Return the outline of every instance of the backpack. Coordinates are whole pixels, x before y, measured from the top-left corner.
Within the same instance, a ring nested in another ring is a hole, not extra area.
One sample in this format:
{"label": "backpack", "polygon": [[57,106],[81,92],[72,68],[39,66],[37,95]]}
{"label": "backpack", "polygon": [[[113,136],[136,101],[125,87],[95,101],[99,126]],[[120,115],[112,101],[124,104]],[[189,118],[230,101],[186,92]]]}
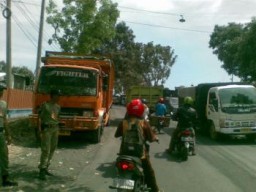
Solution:
{"label": "backpack", "polygon": [[[143,156],[145,148],[144,142],[143,129],[141,125],[141,122],[138,120],[133,124],[127,120],[128,122],[128,127],[125,132],[122,138],[121,149],[120,153],[123,155],[135,156],[140,158]],[[123,124],[124,126],[124,121]]]}

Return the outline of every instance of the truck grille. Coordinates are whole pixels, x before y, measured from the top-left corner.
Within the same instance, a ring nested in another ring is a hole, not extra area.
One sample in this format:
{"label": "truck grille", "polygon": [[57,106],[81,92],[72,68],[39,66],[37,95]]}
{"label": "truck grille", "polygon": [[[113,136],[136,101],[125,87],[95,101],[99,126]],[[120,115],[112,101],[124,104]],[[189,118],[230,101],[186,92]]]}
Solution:
{"label": "truck grille", "polygon": [[61,108],[60,116],[71,116],[69,117],[78,116],[83,116],[83,113],[86,111],[93,111],[91,110],[90,110],[82,108]]}

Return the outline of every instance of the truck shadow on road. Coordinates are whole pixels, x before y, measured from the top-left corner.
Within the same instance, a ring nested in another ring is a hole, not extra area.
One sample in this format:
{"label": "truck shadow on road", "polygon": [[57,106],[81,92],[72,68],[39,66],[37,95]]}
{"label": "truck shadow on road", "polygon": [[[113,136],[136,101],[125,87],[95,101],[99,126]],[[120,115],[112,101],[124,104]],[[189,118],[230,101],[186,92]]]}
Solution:
{"label": "truck shadow on road", "polygon": [[220,145],[256,145],[256,140],[254,139],[248,139],[244,136],[234,137],[226,136],[222,136],[217,140],[213,140],[208,137],[208,136],[200,134],[197,134],[196,138],[196,142],[200,145],[208,145],[210,146],[217,145],[215,146]]}

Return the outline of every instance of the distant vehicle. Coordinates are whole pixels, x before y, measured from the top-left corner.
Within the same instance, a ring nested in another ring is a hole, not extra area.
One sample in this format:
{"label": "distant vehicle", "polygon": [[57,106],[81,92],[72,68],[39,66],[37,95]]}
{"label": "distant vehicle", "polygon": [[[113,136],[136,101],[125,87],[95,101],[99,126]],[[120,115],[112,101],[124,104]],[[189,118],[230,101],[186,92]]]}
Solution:
{"label": "distant vehicle", "polygon": [[183,88],[179,89],[178,93],[180,101],[182,101],[184,97],[189,96],[193,97],[195,101],[195,108],[197,112],[198,118],[198,128],[202,131],[208,133],[212,139],[217,139],[220,134],[231,135],[244,135],[251,139],[255,139],[256,131],[256,89],[254,86],[242,83],[203,83],[205,84],[200,84],[195,87],[191,87]]}
{"label": "distant vehicle", "polygon": [[161,86],[132,86],[126,93],[126,103],[128,103],[133,99],[139,98],[142,99],[146,99],[148,102],[148,104],[147,104],[149,108],[151,113],[155,111],[155,106],[158,101],[160,97],[163,97],[163,92],[164,88]]}
{"label": "distant vehicle", "polygon": [[113,104],[119,105],[121,101],[121,96],[119,95],[114,95],[113,98]]}
{"label": "distant vehicle", "polygon": [[170,97],[170,103],[172,110],[171,108],[171,112],[175,113],[177,110],[179,106],[179,98],[177,97]]}
{"label": "distant vehicle", "polygon": [[113,63],[110,59],[101,56],[81,55],[77,55],[68,53],[54,52],[46,52],[45,57],[41,60],[45,63],[40,69],[39,75],[35,85],[33,100],[33,114],[31,117],[36,127],[38,127],[38,110],[40,105],[49,99],[49,94],[52,89],[58,89],[61,93],[60,99],[59,103],[61,107],[60,117],[61,125],[59,132],[60,135],[70,136],[72,132],[90,132],[91,140],[96,143],[100,141],[104,126],[108,125],[110,112],[109,111],[113,101],[112,101],[114,81],[114,68]]}
{"label": "distant vehicle", "polygon": [[122,105],[126,105],[126,95],[122,94],[120,97],[120,104]]}

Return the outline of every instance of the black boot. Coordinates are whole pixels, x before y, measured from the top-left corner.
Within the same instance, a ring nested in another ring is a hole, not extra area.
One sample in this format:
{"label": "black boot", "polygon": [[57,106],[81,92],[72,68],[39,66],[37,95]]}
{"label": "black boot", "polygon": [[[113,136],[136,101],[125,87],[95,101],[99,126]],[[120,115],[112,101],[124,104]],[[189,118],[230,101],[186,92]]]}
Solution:
{"label": "black boot", "polygon": [[39,175],[39,179],[42,180],[46,180],[46,169],[40,169]]}
{"label": "black boot", "polygon": [[46,175],[50,176],[54,176],[55,175],[51,173],[51,171],[50,173],[48,169],[46,169],[45,172]]}
{"label": "black boot", "polygon": [[4,175],[3,177],[2,175],[2,185],[3,187],[14,186],[18,186],[18,183],[14,181],[10,180],[8,175]]}

